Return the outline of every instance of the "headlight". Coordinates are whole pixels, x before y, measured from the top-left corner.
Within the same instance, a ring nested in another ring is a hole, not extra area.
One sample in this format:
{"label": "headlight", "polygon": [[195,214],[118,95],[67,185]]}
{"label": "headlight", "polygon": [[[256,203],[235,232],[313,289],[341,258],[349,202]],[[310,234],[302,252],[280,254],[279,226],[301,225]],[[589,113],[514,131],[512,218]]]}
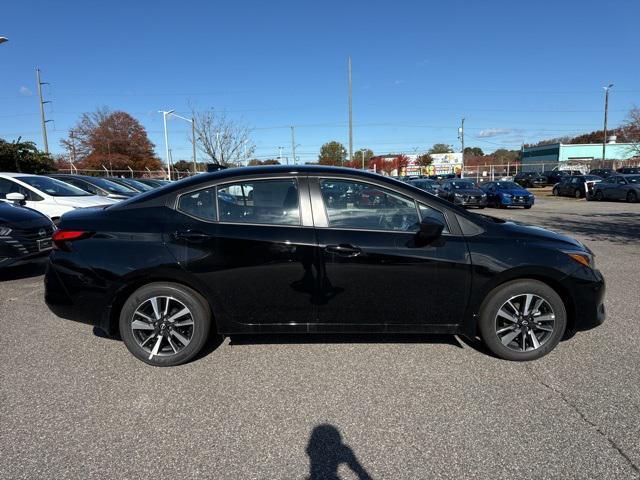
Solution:
{"label": "headlight", "polygon": [[6,236],[10,234],[12,230],[11,228],[7,227],[0,227],[0,236]]}
{"label": "headlight", "polygon": [[487,196],[484,192],[482,195],[481,193],[481,198],[485,198]]}
{"label": "headlight", "polygon": [[573,260],[583,266],[594,269],[595,267],[595,256],[591,253],[586,252],[582,251],[562,251],[567,255]]}
{"label": "headlight", "polygon": [[508,199],[512,198],[512,195],[507,193],[502,193],[502,196],[505,198],[510,198]]}
{"label": "headlight", "polygon": [[462,198],[463,196],[462,194],[458,193],[454,193],[455,198],[456,197],[458,197]]}

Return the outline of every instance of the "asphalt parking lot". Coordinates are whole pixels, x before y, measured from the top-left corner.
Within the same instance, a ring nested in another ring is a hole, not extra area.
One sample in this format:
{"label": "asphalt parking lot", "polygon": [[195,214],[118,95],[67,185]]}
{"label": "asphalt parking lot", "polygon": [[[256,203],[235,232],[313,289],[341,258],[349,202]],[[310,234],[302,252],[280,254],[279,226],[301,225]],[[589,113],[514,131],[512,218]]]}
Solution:
{"label": "asphalt parking lot", "polygon": [[640,209],[638,204],[591,202],[543,197],[531,210],[484,210],[489,214],[531,223],[570,234],[586,243],[597,254],[596,263],[606,276],[608,320],[599,328],[575,335],[542,360],[529,363],[511,363],[488,356],[477,344],[450,336],[392,336],[257,337],[228,339],[195,362],[171,369],[153,368],[133,358],[121,342],[95,336],[90,327],[55,318],[44,305],[41,268],[25,268],[5,274],[0,285],[0,478],[206,478],[253,479],[342,478],[430,479],[435,478],[589,478],[624,479],[640,477],[640,300],[638,284]]}

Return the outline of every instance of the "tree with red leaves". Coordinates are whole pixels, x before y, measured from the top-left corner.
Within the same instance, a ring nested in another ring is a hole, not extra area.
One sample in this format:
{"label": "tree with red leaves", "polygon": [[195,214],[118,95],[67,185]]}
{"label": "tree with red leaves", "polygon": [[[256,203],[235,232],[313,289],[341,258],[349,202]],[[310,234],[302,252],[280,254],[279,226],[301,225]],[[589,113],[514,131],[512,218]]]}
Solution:
{"label": "tree with red leaves", "polygon": [[154,144],[150,141],[144,128],[137,120],[127,113],[122,111],[112,112],[104,108],[92,113],[84,113],[77,125],[70,130],[69,138],[61,140],[61,144],[67,149],[75,160],[76,167],[83,169],[101,169],[103,165],[112,170],[124,170],[131,168],[140,172],[146,168],[153,170],[160,170],[161,162],[154,154]]}
{"label": "tree with red leaves", "polygon": [[388,156],[375,156],[370,159],[369,164],[369,169],[374,169],[378,172],[383,172],[388,175],[391,175],[395,170],[396,175],[401,175],[403,171],[408,165],[408,156],[401,154],[392,157]]}

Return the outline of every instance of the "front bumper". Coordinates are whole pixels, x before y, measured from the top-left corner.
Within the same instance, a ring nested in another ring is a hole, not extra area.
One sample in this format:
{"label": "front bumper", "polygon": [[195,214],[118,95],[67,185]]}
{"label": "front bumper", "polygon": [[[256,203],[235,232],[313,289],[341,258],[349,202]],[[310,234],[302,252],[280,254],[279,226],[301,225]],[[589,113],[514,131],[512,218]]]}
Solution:
{"label": "front bumper", "polygon": [[454,204],[456,205],[472,207],[487,207],[487,200],[486,196],[484,197],[477,195],[466,195],[462,197],[454,197]]}
{"label": "front bumper", "polygon": [[606,320],[606,309],[604,303],[606,288],[605,280],[602,274],[599,270],[582,267],[572,275],[565,278],[565,287],[570,292],[573,299],[574,330],[578,331],[591,329],[600,325]]}
{"label": "front bumper", "polygon": [[531,206],[534,204],[535,200],[533,196],[526,197],[522,196],[511,196],[513,197],[500,196],[500,202],[503,206],[507,206],[507,207],[511,206],[518,207]]}

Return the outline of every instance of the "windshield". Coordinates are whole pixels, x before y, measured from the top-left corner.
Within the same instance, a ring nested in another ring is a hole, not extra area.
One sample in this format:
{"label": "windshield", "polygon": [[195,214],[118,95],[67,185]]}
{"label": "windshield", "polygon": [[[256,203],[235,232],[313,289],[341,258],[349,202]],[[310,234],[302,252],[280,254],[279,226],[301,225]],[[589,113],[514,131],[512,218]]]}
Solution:
{"label": "windshield", "polygon": [[514,182],[506,181],[502,182],[495,182],[497,188],[502,189],[518,189],[518,190],[522,189],[522,187]]}
{"label": "windshield", "polygon": [[477,188],[475,182],[471,181],[454,181],[449,184],[455,189],[470,189]]}
{"label": "windshield", "polygon": [[123,179],[119,179],[119,182],[125,183],[127,185],[139,190],[140,191],[147,191],[152,190],[154,189],[150,186],[133,179],[127,179],[121,178]]}
{"label": "windshield", "polygon": [[634,184],[640,184],[640,176],[637,176],[633,175],[635,176],[630,176],[626,177],[626,179],[629,183]]}
{"label": "windshield", "polygon": [[91,194],[66,183],[49,177],[39,176],[25,176],[23,177],[15,177],[19,180],[29,185],[42,192],[55,197],[90,196]]}
{"label": "windshield", "polygon": [[136,192],[132,189],[108,180],[98,177],[93,177],[90,179],[85,179],[89,182],[111,193],[118,194],[129,194]]}

